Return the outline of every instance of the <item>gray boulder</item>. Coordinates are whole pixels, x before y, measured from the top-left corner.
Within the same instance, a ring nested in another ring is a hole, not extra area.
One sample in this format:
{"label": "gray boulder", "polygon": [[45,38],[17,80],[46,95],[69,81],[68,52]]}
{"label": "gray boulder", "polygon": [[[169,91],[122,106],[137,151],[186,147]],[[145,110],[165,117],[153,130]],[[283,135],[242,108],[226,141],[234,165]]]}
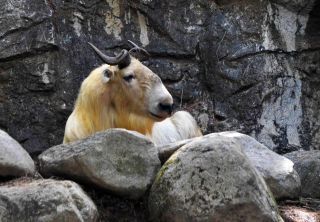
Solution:
{"label": "gray boulder", "polygon": [[[229,131],[230,132],[215,133],[209,134],[204,137],[213,137],[220,136],[225,137],[237,144],[241,147],[244,153],[248,158],[252,164],[255,166],[266,182],[273,194],[276,199],[291,198],[296,198],[299,196],[301,187],[300,177],[293,167],[293,162],[287,158],[280,155],[274,152],[268,148],[251,137],[237,132]],[[202,138],[194,138],[196,139],[185,140],[159,147],[158,148],[159,152],[159,156],[162,162],[164,162],[177,150],[189,142],[194,141],[201,139]]]}
{"label": "gray boulder", "polygon": [[49,179],[51,180],[40,180],[25,182],[19,182],[2,186],[0,186],[0,221],[5,222],[13,222],[11,221],[20,222],[30,221],[53,222],[82,222],[86,221],[95,222],[98,218],[97,208],[92,201],[76,183],[69,181],[57,181]]}
{"label": "gray boulder", "polygon": [[187,144],[180,149],[167,161],[159,172],[150,192],[149,201],[149,209],[152,221],[177,221],[181,222],[190,221],[220,221],[218,222],[230,221],[234,222],[239,221],[257,221],[261,222],[268,221],[278,221],[280,220],[277,210],[276,204],[268,188],[263,179],[250,162],[241,149],[241,145],[229,138],[219,134],[214,136],[199,138]]}
{"label": "gray boulder", "polygon": [[0,159],[0,176],[23,176],[29,174],[33,174],[35,171],[35,167],[34,162],[30,156],[18,142],[16,141],[5,132],[1,130],[0,131],[0,154],[1,152]]}
{"label": "gray boulder", "polygon": [[160,162],[157,150],[153,143],[146,137],[138,133],[121,129],[111,129],[104,132],[98,133],[86,139],[72,143],[59,145],[51,148],[46,151],[39,156],[40,165],[40,169],[43,174],[48,176],[55,175],[62,176],[66,178],[75,179],[96,185],[120,195],[124,195],[130,198],[138,198],[142,196],[152,183],[153,179],[160,168]]}
{"label": "gray boulder", "polygon": [[[224,132],[217,134],[228,138],[234,142],[240,145],[243,151],[250,161],[259,171],[269,187],[273,194],[276,199],[291,198],[295,198],[299,197],[301,186],[300,178],[297,172],[293,167],[293,162],[287,158],[280,155],[267,148],[267,147],[257,141],[253,138],[247,135],[235,132]],[[216,134],[212,134],[208,136],[214,136],[215,138]]]}
{"label": "gray boulder", "polygon": [[319,176],[320,168],[320,151],[318,150],[315,150],[311,151],[297,151],[286,154],[284,155],[288,158],[294,162],[294,168],[298,173],[300,175],[301,181],[301,196],[306,197],[320,198],[320,174]]}

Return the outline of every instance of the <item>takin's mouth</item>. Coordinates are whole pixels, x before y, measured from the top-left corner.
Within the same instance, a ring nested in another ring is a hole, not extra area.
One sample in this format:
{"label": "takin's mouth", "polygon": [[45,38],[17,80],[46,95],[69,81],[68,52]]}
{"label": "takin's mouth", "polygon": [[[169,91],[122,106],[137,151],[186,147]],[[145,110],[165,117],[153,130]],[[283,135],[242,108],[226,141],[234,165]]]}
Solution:
{"label": "takin's mouth", "polygon": [[160,116],[151,112],[148,113],[152,116],[152,117],[158,121],[161,121],[167,118],[168,117],[170,116]]}

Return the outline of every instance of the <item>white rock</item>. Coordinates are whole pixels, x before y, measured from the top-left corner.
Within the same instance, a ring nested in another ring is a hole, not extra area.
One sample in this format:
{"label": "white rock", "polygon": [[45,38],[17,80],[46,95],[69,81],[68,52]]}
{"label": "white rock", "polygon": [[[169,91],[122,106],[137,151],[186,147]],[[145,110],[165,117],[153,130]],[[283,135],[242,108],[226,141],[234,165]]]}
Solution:
{"label": "white rock", "polygon": [[320,151],[318,150],[314,150],[310,151],[296,151],[289,153],[285,154],[285,156],[294,162],[294,168],[298,173],[301,179],[301,196],[305,197],[320,198]]}
{"label": "white rock", "polygon": [[23,176],[29,174],[33,174],[35,171],[35,167],[34,162],[30,156],[18,142],[16,141],[5,132],[1,130],[0,131],[0,176]]}
{"label": "white rock", "polygon": [[[276,199],[291,198],[297,198],[300,194],[301,184],[299,175],[293,167],[293,162],[287,158],[276,153],[260,143],[253,138],[247,135],[235,132],[223,132],[217,134],[229,138],[236,143],[240,144],[244,152],[249,159],[251,163],[255,166],[262,175],[273,194]],[[213,133],[212,136],[216,136]]]}

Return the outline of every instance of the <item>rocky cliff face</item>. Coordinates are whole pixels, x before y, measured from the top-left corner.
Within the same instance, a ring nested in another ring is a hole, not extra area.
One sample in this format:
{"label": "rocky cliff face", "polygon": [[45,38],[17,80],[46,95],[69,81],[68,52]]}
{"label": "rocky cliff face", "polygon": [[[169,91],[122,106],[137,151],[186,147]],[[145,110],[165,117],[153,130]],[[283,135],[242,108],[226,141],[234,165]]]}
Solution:
{"label": "rocky cliff face", "polygon": [[320,0],[301,1],[216,0],[177,1],[133,0],[128,1],[116,0],[75,1],[65,0],[20,0],[14,1],[2,0],[0,6],[0,126],[16,139],[31,153],[37,153],[62,142],[65,122],[72,109],[80,84],[90,71],[101,63],[86,43],[90,41],[110,54],[126,47],[125,43],[127,39],[132,40],[146,48],[152,56],[146,63],[152,70],[159,74],[175,98],[177,107],[191,111],[198,121],[205,133],[229,130],[236,130],[253,136],[270,148],[281,153],[299,149],[319,149],[320,141],[319,121],[320,89],[319,81],[320,67]]}

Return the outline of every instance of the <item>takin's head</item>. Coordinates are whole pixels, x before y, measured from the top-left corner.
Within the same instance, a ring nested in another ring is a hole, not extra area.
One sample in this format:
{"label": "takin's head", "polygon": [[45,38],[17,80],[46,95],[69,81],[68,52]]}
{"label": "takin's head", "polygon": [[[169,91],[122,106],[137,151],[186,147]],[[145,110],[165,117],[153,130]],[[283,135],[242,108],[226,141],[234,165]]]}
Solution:
{"label": "takin's head", "polygon": [[134,42],[128,41],[135,47],[128,51],[124,49],[121,53],[114,57],[111,57],[104,54],[97,48],[93,45],[89,43],[102,60],[107,64],[100,67],[93,71],[91,75],[95,75],[100,84],[103,89],[102,98],[107,106],[112,106],[118,112],[123,112],[143,117],[147,117],[155,121],[161,121],[170,116],[173,110],[173,99],[172,97],[162,82],[158,75],[157,75],[135,58],[129,54],[134,50],[141,50],[145,53],[148,53],[133,43]]}

